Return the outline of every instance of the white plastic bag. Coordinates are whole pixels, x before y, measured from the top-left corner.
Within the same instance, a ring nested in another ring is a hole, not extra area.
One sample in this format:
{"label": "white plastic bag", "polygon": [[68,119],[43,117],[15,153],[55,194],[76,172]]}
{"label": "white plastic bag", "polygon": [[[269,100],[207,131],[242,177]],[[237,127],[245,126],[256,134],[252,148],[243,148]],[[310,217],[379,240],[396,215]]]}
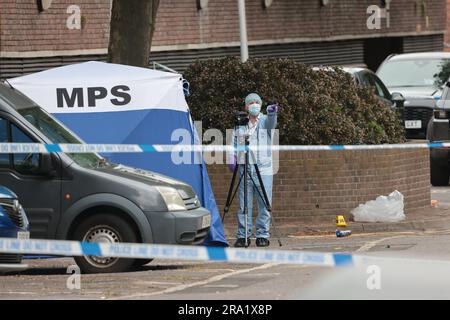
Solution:
{"label": "white plastic bag", "polygon": [[398,222],[403,220],[406,218],[404,212],[404,196],[400,192],[396,190],[388,196],[380,196],[375,200],[369,201],[365,204],[361,204],[350,212],[354,215],[354,220],[358,222]]}

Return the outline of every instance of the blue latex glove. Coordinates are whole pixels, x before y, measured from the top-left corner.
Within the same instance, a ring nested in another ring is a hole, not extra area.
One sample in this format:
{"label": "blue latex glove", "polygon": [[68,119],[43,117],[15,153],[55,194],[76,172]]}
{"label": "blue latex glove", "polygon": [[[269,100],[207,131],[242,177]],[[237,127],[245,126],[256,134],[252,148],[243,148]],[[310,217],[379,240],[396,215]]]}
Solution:
{"label": "blue latex glove", "polygon": [[228,165],[230,171],[233,172],[234,172],[235,169],[237,164],[237,159],[236,155],[233,155],[229,164]]}
{"label": "blue latex glove", "polygon": [[269,105],[267,108],[267,113],[277,113],[279,108],[278,104],[271,104],[273,105]]}

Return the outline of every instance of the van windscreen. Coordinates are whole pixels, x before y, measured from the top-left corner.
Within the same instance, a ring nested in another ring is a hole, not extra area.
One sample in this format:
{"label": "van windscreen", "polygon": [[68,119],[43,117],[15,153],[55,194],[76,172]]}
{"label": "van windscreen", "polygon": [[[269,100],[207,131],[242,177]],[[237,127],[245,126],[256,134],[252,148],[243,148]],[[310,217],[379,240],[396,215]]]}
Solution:
{"label": "van windscreen", "polygon": [[388,87],[424,87],[429,86],[434,87],[439,85],[439,75],[444,71],[450,60],[446,59],[424,59],[420,60],[409,60],[389,61],[381,66],[377,74]]}
{"label": "van windscreen", "polygon": [[64,143],[70,143],[78,144],[83,142],[79,139],[61,124],[54,118],[39,107],[34,107],[22,109],[17,110],[24,118],[41,132],[55,144]]}
{"label": "van windscreen", "polygon": [[[85,143],[56,119],[41,108],[37,106],[32,107],[22,108],[17,110],[24,118],[44,135],[55,144],[80,144]],[[84,167],[91,168],[96,168],[108,164],[106,160],[97,154],[93,153],[67,153],[68,156],[78,164]]]}

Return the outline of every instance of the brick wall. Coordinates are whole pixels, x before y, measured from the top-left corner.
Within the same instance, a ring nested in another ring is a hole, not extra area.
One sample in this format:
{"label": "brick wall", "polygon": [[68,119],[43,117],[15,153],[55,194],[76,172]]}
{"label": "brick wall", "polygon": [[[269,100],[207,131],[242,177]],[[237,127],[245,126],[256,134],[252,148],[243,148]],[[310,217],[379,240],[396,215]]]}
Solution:
{"label": "brick wall", "polygon": [[[327,37],[372,35],[376,33],[388,33],[415,32],[419,23],[423,31],[440,31],[445,29],[445,9],[446,0],[427,1],[427,8],[430,19],[429,29],[425,28],[424,18],[416,16],[414,10],[414,0],[396,0],[391,3],[391,29],[383,28],[378,31],[368,30],[366,26],[366,8],[378,1],[368,0],[345,0],[331,1],[328,6],[321,8],[318,0],[293,1],[289,0],[276,0],[270,8],[263,9],[261,0],[247,0],[248,33],[250,41],[269,40],[306,37]],[[110,0],[55,0],[49,10],[38,14],[35,0],[0,0],[0,51],[31,51],[70,50],[107,48],[109,32]],[[239,33],[237,1],[223,0],[210,0],[207,9],[198,11],[195,0],[163,0],[159,8],[153,46],[234,42],[239,41]],[[66,28],[67,7],[73,4],[79,5],[83,19],[83,30],[70,30]]]}
{"label": "brick wall", "polygon": [[[386,195],[397,189],[404,194],[406,213],[412,210],[430,206],[429,150],[412,149],[410,150],[343,151],[285,152],[280,153],[280,171],[274,178],[273,208],[277,218],[287,220],[317,221],[330,220],[330,216],[334,216],[338,214],[349,214],[351,210],[360,204],[373,199],[380,195]],[[226,165],[208,165],[208,171],[215,196],[222,214],[231,177]],[[229,214],[234,216],[238,199],[236,199]]]}
{"label": "brick wall", "polygon": [[[397,0],[391,2],[391,29],[386,29],[384,19],[381,30],[368,30],[366,24],[368,16],[365,12],[369,6],[381,2],[370,0],[345,0],[331,1],[327,7],[320,7],[320,1],[312,0],[297,1],[287,0],[276,0],[270,8],[263,9],[261,0],[247,0],[246,5],[249,40],[254,41],[272,39],[308,37],[331,37],[347,35],[373,35],[374,33],[415,32],[419,24],[422,31],[440,31],[445,30],[445,12],[446,0],[427,1],[427,10],[430,21],[429,29],[425,28],[425,19],[415,14],[414,0]],[[195,1],[187,0],[168,0],[161,1],[153,46],[178,44],[239,41],[239,31],[237,1],[223,0],[210,0],[207,8],[201,11],[197,10]]]}
{"label": "brick wall", "polygon": [[[110,0],[55,0],[49,10],[39,13],[37,9],[36,0],[0,0],[0,51],[42,51],[96,49],[107,48],[109,35],[109,6]],[[81,8],[82,24],[81,30],[69,30],[65,24],[70,14],[66,12],[67,8],[74,3]]]}

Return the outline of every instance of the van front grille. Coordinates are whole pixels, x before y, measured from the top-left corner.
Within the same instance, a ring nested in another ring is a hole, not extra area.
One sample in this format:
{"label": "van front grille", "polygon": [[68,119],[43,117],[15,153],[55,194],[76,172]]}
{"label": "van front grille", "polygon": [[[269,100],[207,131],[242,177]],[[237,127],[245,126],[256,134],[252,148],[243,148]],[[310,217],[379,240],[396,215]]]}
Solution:
{"label": "van front grille", "polygon": [[195,198],[183,199],[185,205],[187,209],[187,210],[191,210],[196,209],[200,207],[200,203],[197,197],[193,197]]}

